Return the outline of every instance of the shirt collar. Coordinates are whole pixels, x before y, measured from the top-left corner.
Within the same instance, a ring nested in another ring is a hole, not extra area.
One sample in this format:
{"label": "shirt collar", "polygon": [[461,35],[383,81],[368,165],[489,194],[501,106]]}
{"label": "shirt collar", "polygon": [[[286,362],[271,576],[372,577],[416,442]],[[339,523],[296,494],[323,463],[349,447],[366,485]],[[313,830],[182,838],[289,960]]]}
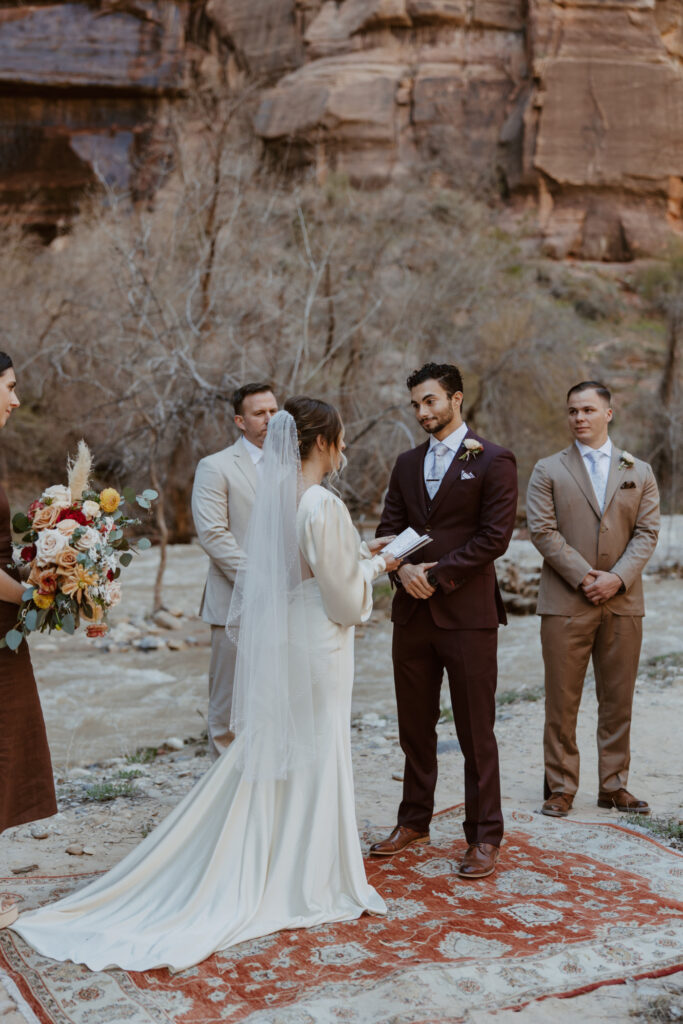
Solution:
{"label": "shirt collar", "polygon": [[260,461],[263,456],[262,449],[258,447],[251,442],[242,434],[242,441],[254,465],[255,465]]}
{"label": "shirt collar", "polygon": [[464,421],[463,424],[440,441],[433,435],[430,438],[430,450],[440,443],[444,444],[454,452],[458,450],[468,430],[466,423]]}
{"label": "shirt collar", "polygon": [[581,455],[584,457],[591,452],[598,452],[609,457],[611,460],[612,450],[612,443],[609,435],[606,441],[599,449],[594,449],[577,440],[575,442]]}

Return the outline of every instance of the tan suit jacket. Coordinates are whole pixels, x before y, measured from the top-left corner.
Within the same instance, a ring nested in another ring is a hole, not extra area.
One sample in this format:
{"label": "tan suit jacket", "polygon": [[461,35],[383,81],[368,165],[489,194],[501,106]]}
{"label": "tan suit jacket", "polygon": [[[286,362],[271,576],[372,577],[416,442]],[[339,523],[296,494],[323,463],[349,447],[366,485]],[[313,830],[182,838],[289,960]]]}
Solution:
{"label": "tan suit jacket", "polygon": [[636,458],[632,467],[619,466],[622,451],[613,445],[603,514],[600,510],[583,458],[573,443],[569,448],[540,460],[533,470],[527,493],[527,518],[532,541],[544,558],[537,609],[538,614],[571,616],[592,607],[580,588],[581,582],[592,568],[615,572],[624,580],[625,592],[616,594],[606,605],[615,615],[644,616],[642,570],[655,549],[660,524],[658,489],[650,465]]}
{"label": "tan suit jacket", "polygon": [[209,570],[199,611],[204,621],[213,625],[225,626],[237,571],[244,557],[243,547],[250,515],[253,507],[258,477],[258,472],[241,437],[235,444],[221,451],[203,458],[197,466],[192,493],[192,512],[199,543],[210,558]]}

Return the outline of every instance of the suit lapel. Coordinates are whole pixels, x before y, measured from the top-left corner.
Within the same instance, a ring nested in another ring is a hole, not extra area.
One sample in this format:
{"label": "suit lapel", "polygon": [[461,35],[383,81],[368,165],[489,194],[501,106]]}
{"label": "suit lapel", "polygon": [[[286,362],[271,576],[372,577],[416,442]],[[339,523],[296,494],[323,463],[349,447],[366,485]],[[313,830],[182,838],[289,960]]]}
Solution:
{"label": "suit lapel", "polygon": [[414,449],[418,453],[417,466],[417,490],[424,515],[427,516],[429,511],[428,500],[428,494],[426,489],[424,467],[425,460],[429,447],[428,441]]}
{"label": "suit lapel", "polygon": [[619,462],[622,452],[613,444],[606,490],[603,515],[605,514],[618,488],[620,476],[619,471]]}
{"label": "suit lapel", "polygon": [[[470,430],[468,429],[455,453],[450,465],[442,480],[441,484],[432,501],[431,505],[430,514],[434,513],[454,484],[460,477],[463,468],[470,460],[461,461],[460,456],[462,452],[464,440],[472,435]],[[476,458],[471,461],[476,464]],[[474,468],[469,471],[474,472]]]}
{"label": "suit lapel", "polygon": [[257,471],[245,446],[241,438],[232,446],[232,453],[234,462],[236,466],[242,473],[250,485],[253,492],[256,492],[258,481]]}
{"label": "suit lapel", "polygon": [[582,458],[576,445],[572,444],[570,448],[561,453],[561,457],[567,468],[573,477],[595,513],[599,520],[603,517],[597,501],[590,478],[586,469]]}

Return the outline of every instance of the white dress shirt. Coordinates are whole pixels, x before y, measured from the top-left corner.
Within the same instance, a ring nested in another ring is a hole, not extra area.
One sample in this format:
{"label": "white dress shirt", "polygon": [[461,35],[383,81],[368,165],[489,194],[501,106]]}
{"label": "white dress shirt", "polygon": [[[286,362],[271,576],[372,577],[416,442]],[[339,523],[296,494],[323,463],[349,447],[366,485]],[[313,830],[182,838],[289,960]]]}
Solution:
{"label": "white dress shirt", "polygon": [[[576,440],[576,445],[582,457],[596,496],[600,509],[604,511],[604,505],[613,445],[609,436],[601,448],[595,449]],[[591,464],[594,456],[597,456],[595,471]]]}
{"label": "white dress shirt", "polygon": [[257,472],[261,475],[263,467],[262,465],[263,455],[262,447],[261,449],[248,440],[243,434],[242,439],[253,464],[256,468]]}
{"label": "white dress shirt", "polygon": [[425,481],[427,481],[434,467],[434,459],[433,450],[440,442],[449,448],[449,453],[444,456],[444,476],[447,472],[458,449],[467,433],[468,427],[464,421],[460,426],[440,441],[433,435],[431,436],[428,450],[424,462],[424,473]]}

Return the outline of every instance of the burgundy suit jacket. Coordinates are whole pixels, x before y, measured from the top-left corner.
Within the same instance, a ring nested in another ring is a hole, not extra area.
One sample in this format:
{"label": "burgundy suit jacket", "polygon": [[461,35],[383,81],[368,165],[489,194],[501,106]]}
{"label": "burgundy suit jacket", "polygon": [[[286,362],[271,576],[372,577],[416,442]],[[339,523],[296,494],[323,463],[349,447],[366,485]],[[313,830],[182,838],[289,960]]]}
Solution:
{"label": "burgundy suit jacket", "polygon": [[[393,469],[381,519],[375,535],[379,537],[399,533],[410,526],[420,534],[430,533],[433,540],[406,560],[414,563],[437,562],[433,570],[440,584],[428,602],[434,623],[440,628],[461,629],[496,628],[507,620],[494,569],[494,560],[506,552],[513,531],[517,502],[517,477],[515,456],[511,452],[468,431],[465,437],[478,439],[484,447],[481,453],[466,460],[459,458],[466,451],[461,444],[431,503],[424,482],[424,461],[429,445],[428,441],[400,455]],[[405,591],[396,574],[392,574],[396,589],[392,607],[392,622],[407,624],[420,602]]]}

